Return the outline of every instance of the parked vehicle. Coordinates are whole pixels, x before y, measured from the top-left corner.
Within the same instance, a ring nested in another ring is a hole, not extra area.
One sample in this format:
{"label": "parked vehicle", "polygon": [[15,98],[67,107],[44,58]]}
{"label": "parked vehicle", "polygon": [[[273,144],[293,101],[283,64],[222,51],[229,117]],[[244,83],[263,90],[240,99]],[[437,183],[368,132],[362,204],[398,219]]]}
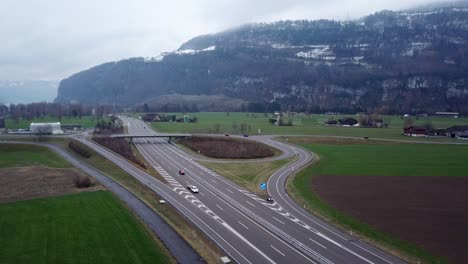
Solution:
{"label": "parked vehicle", "polygon": [[179,175],[185,175],[185,171],[183,170],[179,170]]}

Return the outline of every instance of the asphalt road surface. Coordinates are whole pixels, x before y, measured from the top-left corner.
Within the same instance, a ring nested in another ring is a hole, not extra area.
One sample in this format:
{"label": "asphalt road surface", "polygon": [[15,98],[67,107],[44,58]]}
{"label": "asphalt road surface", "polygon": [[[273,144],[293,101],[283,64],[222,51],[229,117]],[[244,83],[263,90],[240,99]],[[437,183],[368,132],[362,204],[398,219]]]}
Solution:
{"label": "asphalt road surface", "polygon": [[[267,184],[268,191],[275,201],[270,203],[199,164],[194,157],[161,138],[133,139],[135,145],[147,161],[167,180],[168,184],[163,183],[148,175],[143,176],[134,166],[122,166],[132,175],[138,174],[137,179],[145,182],[177,208],[226,252],[231,259],[240,263],[366,263],[404,263],[402,260],[367,244],[335,228],[304,210],[288,197],[285,190],[285,181],[290,174],[311,161],[313,157],[311,153],[301,148],[276,141],[268,137],[248,137],[252,140],[257,140],[275,147],[283,151],[283,157],[297,156],[297,160],[284,167],[272,175]],[[121,117],[128,129],[129,133],[156,133],[142,121],[131,118]],[[85,143],[97,150],[110,159],[116,159],[117,155],[91,142],[81,139]],[[187,185],[196,185],[200,192],[194,195],[187,189]],[[185,170],[185,175],[177,174],[180,169]],[[120,166],[121,160],[115,163]]]}

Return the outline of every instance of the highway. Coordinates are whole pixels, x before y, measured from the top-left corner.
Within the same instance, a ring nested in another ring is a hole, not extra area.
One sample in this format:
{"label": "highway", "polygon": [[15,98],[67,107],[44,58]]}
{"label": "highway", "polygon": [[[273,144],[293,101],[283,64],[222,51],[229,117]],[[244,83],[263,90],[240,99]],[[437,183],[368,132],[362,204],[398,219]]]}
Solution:
{"label": "highway", "polygon": [[[276,202],[270,203],[199,164],[196,158],[161,138],[133,139],[135,145],[144,157],[166,180],[168,184],[163,183],[133,166],[123,165],[125,170],[136,177],[170,202],[225,251],[231,259],[239,263],[283,263],[287,262],[306,263],[404,263],[402,260],[356,239],[312,215],[296,204],[287,195],[285,189],[285,181],[290,174],[311,161],[313,157],[311,153],[301,148],[273,140],[273,138],[256,136],[248,138],[271,145],[283,151],[282,157],[297,156],[297,159],[272,175],[267,184],[268,191]],[[142,121],[131,118],[121,117],[130,134],[155,133]],[[81,141],[97,150],[118,165],[123,162],[120,157],[96,144],[82,138]],[[186,185],[196,185],[201,192],[193,194],[187,190]],[[185,170],[185,175],[178,175],[179,168]]]}

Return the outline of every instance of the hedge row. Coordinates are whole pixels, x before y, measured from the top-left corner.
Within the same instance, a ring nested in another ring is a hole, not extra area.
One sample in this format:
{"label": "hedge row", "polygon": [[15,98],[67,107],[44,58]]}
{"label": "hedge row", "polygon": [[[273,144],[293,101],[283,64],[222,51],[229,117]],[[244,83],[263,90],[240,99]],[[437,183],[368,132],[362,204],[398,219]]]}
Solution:
{"label": "hedge row", "polygon": [[68,145],[70,149],[71,149],[76,153],[80,155],[85,158],[87,158],[91,157],[91,153],[85,148],[75,141],[73,140],[74,141],[70,141]]}

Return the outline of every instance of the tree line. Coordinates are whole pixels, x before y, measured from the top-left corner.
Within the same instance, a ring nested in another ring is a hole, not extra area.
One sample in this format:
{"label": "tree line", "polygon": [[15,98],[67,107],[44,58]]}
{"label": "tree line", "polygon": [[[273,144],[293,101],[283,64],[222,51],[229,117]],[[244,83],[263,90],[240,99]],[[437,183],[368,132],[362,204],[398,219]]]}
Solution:
{"label": "tree line", "polygon": [[78,103],[68,104],[40,102],[38,103],[20,104],[0,105],[0,116],[12,118],[17,124],[21,119],[32,120],[36,118],[50,117],[54,117],[61,121],[63,117],[70,117],[79,118],[92,115],[96,116],[98,120],[110,113],[122,111],[121,107],[108,105],[89,105]]}

